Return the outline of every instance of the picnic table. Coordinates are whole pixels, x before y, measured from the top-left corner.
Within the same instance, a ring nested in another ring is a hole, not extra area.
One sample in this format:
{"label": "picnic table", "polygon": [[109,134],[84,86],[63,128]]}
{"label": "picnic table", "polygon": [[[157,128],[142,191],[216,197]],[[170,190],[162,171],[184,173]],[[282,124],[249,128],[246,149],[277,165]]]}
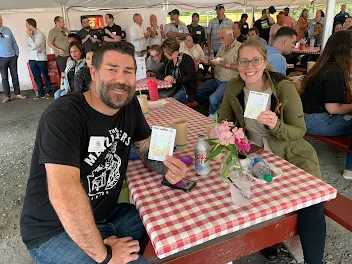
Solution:
{"label": "picnic table", "polygon": [[149,77],[149,78],[142,79],[137,81],[136,84],[136,91],[139,91],[148,90],[147,84],[148,80],[155,79],[157,83],[158,89],[165,89],[172,88],[172,84],[168,82],[163,80],[159,80],[153,77]]}
{"label": "picnic table", "polygon": [[[164,262],[164,258],[173,259],[174,253],[178,257],[194,247],[198,247],[217,239],[227,238],[229,234],[263,224],[268,228],[273,228],[266,221],[273,221],[279,217],[309,206],[336,198],[337,192],[334,188],[270,152],[264,150],[258,154],[265,160],[283,171],[283,175],[270,183],[262,184],[256,183],[252,186],[251,195],[251,205],[240,207],[232,203],[229,185],[221,180],[219,174],[220,162],[211,161],[211,173],[206,176],[199,176],[195,174],[194,165],[190,168],[187,178],[197,182],[197,186],[189,193],[171,189],[160,184],[163,176],[155,173],[145,167],[141,160],[131,161],[128,167],[127,180],[132,199],[137,208],[152,243],[156,256]],[[187,150],[183,153],[175,152],[175,154],[185,154],[194,156],[194,147],[198,135],[207,133],[207,126],[213,124],[207,118],[171,98],[167,98],[168,104],[163,108],[153,109],[147,121],[151,125],[156,125],[170,127],[173,118],[188,118],[188,141]],[[276,235],[264,237],[269,244]],[[235,244],[232,249],[236,251]],[[175,259],[175,263],[185,263],[179,262]],[[206,263],[212,263],[209,259]],[[291,231],[290,235],[295,235]]]}
{"label": "picnic table", "polygon": [[299,48],[294,48],[292,51],[292,53],[307,54],[320,54],[320,48],[318,47],[304,47],[304,50],[299,50]]}

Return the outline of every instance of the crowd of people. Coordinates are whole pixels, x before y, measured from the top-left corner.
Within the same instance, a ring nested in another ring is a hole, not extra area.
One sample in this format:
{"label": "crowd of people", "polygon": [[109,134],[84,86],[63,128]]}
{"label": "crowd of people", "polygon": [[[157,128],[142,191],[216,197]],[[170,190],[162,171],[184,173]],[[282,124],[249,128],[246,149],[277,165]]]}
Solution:
{"label": "crowd of people", "polygon": [[[306,131],[312,134],[327,136],[351,135],[352,97],[351,87],[352,63],[351,59],[352,41],[351,19],[344,4],[335,18],[334,31],[312,69],[307,74],[299,91],[287,76],[287,58],[297,42],[305,38],[307,46],[314,37],[316,46],[321,45],[321,35],[326,22],[322,10],[317,11],[314,19],[310,20],[308,10],[304,9],[296,24],[289,14],[289,7],[278,13],[276,21],[271,17],[277,10],[273,7],[264,10],[251,29],[247,23],[248,15],[244,14],[235,23],[225,16],[225,5],[217,4],[215,8],[217,16],[210,21],[207,30],[199,25],[199,15],[194,13],[189,26],[179,20],[180,12],[176,9],[169,12],[171,22],[160,26],[155,15],[150,15],[150,26],[145,27],[140,13],[133,14],[133,23],[128,32],[131,44],[121,40],[121,27],[115,24],[112,14],[105,15],[106,26],[103,33],[90,28],[88,18],[81,17],[82,30],[70,35],[61,16],[54,19],[55,27],[49,32],[48,45],[55,50],[63,79],[63,85],[54,95],[57,100],[46,109],[39,125],[21,221],[22,237],[33,258],[37,260],[71,263],[79,260],[83,263],[105,263],[117,259],[137,263],[147,263],[139,254],[140,244],[146,234],[135,208],[131,205],[115,205],[125,176],[130,148],[134,146],[139,156],[148,167],[163,175],[173,184],[185,177],[188,168],[179,160],[169,156],[164,163],[148,160],[151,132],[135,96],[136,76],[136,57],[146,56],[147,76],[170,82],[173,88],[169,95],[184,104],[195,101],[208,108],[208,118],[212,120],[218,115],[220,120],[232,121],[245,130],[251,142],[285,159],[316,177],[321,178],[318,156],[314,149],[303,137]],[[305,262],[311,264],[321,264],[323,260],[326,232],[323,202],[298,211],[298,226]],[[26,46],[30,55],[29,63],[38,87],[38,98],[51,96],[51,85],[47,83],[44,94],[40,74],[48,81],[44,34],[38,29],[34,19],[30,18],[26,20],[27,34]],[[13,77],[16,97],[21,98],[17,75],[18,46],[10,30],[3,26],[0,16],[0,66],[6,102],[10,100],[7,73],[8,67]],[[267,108],[256,120],[245,118],[243,113],[251,91],[269,94]],[[348,154],[343,178],[352,179],[352,155]],[[110,175],[109,182],[101,181],[93,188],[91,180],[95,172],[105,176]],[[267,248],[261,252],[271,261],[277,257],[277,249]],[[116,181],[110,182],[111,175],[116,171],[111,167],[117,163],[119,176]],[[98,151],[89,151],[92,143]],[[100,139],[96,135],[106,136]]]}

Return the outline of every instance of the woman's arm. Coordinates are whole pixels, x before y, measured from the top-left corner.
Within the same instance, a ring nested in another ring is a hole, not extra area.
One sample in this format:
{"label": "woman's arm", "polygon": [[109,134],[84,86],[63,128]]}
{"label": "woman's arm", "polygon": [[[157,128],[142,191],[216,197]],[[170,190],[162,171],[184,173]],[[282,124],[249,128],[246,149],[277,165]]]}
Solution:
{"label": "woman's arm", "polygon": [[326,102],[325,107],[328,113],[332,115],[335,114],[344,114],[351,113],[352,111],[352,104],[345,104],[331,103],[327,103]]}
{"label": "woman's arm", "polygon": [[284,96],[280,99],[286,101],[278,103],[282,103],[281,110],[283,114],[283,121],[278,119],[275,127],[269,131],[270,133],[279,139],[290,141],[291,140],[297,140],[301,138],[305,135],[306,131],[306,125],[305,125],[303,109],[301,100],[299,95],[297,91],[292,83],[288,81],[283,81],[285,82],[280,89],[284,89]]}
{"label": "woman's arm", "polygon": [[167,66],[167,65],[166,61],[162,67],[160,67],[160,68],[156,73],[155,75],[157,79],[162,80],[164,80],[166,76],[165,74],[165,70]]}

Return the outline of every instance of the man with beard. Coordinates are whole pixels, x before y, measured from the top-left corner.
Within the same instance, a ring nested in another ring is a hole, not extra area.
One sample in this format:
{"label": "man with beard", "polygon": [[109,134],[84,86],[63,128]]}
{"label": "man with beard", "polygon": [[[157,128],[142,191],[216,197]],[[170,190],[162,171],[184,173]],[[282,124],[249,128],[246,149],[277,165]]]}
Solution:
{"label": "man with beard", "polygon": [[89,20],[87,17],[81,17],[81,21],[82,29],[77,32],[77,35],[82,39],[82,43],[85,50],[85,52],[89,52],[97,48],[102,42],[102,37],[99,31],[95,29],[92,29],[90,25]]}
{"label": "man with beard", "polygon": [[151,169],[158,173],[163,174],[170,183],[176,183],[186,176],[187,167],[179,160],[169,156],[164,163],[148,159],[151,132],[135,96],[136,78],[136,63],[134,57],[134,48],[130,43],[119,42],[114,45],[105,44],[95,50],[91,69],[92,83],[89,91],[72,93],[55,101],[44,111],[38,127],[28,183],[21,219],[21,235],[32,257],[40,263],[148,263],[145,259],[138,255],[146,232],[136,209],[133,204],[117,204],[122,184],[125,178],[131,145],[133,144],[143,162]]}

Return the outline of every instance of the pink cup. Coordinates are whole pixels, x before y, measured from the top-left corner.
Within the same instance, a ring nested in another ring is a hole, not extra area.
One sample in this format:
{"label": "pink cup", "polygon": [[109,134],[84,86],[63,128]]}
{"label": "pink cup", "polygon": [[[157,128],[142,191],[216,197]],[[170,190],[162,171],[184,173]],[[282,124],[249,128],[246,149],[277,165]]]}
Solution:
{"label": "pink cup", "polygon": [[148,80],[147,84],[150,100],[151,101],[158,101],[159,99],[158,93],[158,89],[156,80],[152,79],[150,80]]}

